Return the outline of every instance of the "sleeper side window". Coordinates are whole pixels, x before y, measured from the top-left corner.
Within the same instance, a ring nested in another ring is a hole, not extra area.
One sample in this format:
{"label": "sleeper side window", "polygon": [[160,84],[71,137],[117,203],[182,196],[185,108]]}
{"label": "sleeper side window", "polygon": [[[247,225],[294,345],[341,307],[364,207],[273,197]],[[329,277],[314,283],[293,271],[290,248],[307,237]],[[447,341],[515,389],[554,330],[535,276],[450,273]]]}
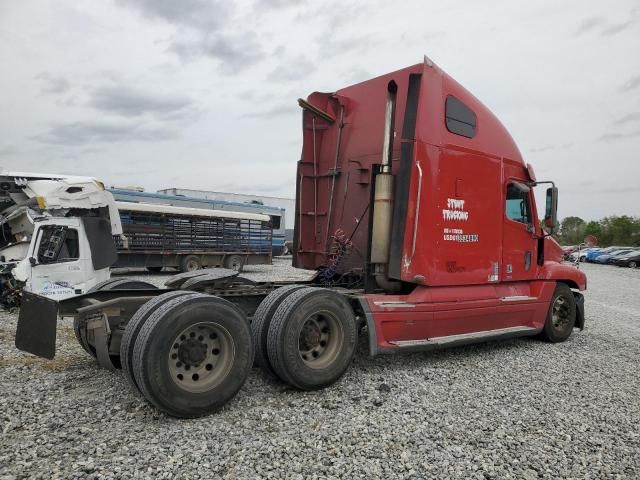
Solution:
{"label": "sleeper side window", "polygon": [[526,185],[515,182],[512,182],[507,186],[505,212],[508,219],[525,224],[532,224],[531,213],[531,209],[529,195],[530,189]]}
{"label": "sleeper side window", "polygon": [[449,132],[469,138],[473,138],[476,134],[477,120],[476,114],[460,100],[453,96],[449,95],[446,99],[445,108],[445,119],[446,127]]}

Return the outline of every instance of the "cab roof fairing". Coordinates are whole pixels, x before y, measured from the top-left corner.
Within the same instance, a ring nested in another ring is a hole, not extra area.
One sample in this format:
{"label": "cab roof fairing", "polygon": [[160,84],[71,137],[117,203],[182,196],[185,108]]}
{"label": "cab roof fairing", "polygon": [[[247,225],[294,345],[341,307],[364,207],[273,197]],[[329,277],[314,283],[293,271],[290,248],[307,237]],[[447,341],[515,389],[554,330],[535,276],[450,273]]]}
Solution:
{"label": "cab roof fairing", "polygon": [[[342,88],[334,92],[312,92],[307,99],[308,103],[325,112],[338,121],[340,114],[339,107],[345,108],[344,116],[348,119],[351,110],[360,106],[354,98],[353,92],[369,88],[376,83],[393,80],[404,84],[410,74],[422,74],[423,92],[420,96],[416,129],[416,140],[437,146],[458,147],[475,151],[498,158],[503,158],[519,163],[526,168],[526,164],[516,143],[506,128],[491,110],[454,79],[425,56],[425,61],[421,63]],[[477,131],[473,139],[450,133],[445,126],[445,101],[448,95],[454,96],[472,110],[477,115]],[[399,134],[402,124],[402,108],[396,108],[396,130]],[[433,98],[441,97],[441,102],[433,103]],[[322,119],[317,119],[321,123],[330,123]]]}

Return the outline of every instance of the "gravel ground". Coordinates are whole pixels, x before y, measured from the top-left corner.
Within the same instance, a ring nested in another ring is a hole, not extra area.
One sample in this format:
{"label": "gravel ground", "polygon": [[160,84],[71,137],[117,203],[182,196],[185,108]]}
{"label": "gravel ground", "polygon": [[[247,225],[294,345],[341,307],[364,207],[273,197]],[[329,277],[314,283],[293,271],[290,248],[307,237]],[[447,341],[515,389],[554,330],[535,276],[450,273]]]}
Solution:
{"label": "gravel ground", "polygon": [[[237,397],[222,412],[199,420],[176,420],[158,413],[130,390],[123,375],[101,370],[76,342],[68,320],[60,328],[56,361],[41,360],[19,352],[12,346],[17,315],[4,313],[0,318],[0,478],[431,478],[640,478],[640,410],[638,368],[640,361],[640,271],[585,264],[590,288],[586,295],[587,322],[585,331],[575,333],[566,343],[555,345],[527,339],[456,348],[430,354],[407,354],[369,360],[363,340],[353,366],[339,383],[323,391],[303,393],[269,381],[255,369]],[[275,273],[292,278],[301,274],[279,260],[276,268],[252,267],[250,275],[261,279]],[[167,275],[144,275],[160,284]]]}

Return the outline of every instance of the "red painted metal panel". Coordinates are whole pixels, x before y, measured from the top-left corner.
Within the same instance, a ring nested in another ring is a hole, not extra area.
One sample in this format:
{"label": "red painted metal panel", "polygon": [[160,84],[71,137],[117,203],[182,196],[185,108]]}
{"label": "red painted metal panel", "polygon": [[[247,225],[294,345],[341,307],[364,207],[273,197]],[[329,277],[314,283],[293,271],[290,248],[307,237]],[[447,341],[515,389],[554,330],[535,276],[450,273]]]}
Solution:
{"label": "red painted metal panel", "polygon": [[[407,184],[395,187],[408,189],[399,276],[405,282],[416,286],[407,296],[384,293],[365,296],[372,314],[379,347],[390,347],[392,341],[414,340],[515,327],[542,328],[557,279],[586,289],[586,278],[582,272],[562,264],[558,246],[551,240],[537,241],[544,234],[535,220],[532,233],[523,223],[516,225],[505,216],[506,184],[513,178],[525,184],[531,180],[531,169],[526,166],[514,141],[501,123],[483,104],[440,69],[426,62],[330,93],[314,93],[307,98],[313,108],[303,110],[303,151],[298,166],[297,204],[294,266],[319,270],[330,262],[334,235],[338,232],[351,241],[348,252],[336,268],[337,273],[363,272],[367,269],[371,194],[375,170],[382,160],[385,104],[390,81],[398,85],[391,173],[397,177],[400,167],[402,143],[413,146],[412,156],[402,159],[410,163]],[[470,138],[448,132],[445,120],[445,101],[451,94],[474,112],[476,119],[475,135]],[[415,132],[412,138],[402,138],[410,78],[411,74],[420,76]],[[537,248],[543,243],[546,262],[538,266]],[[538,218],[534,198],[531,194],[533,220]],[[530,251],[530,267],[524,266]]]}
{"label": "red painted metal panel", "polygon": [[367,295],[366,299],[375,325],[378,348],[395,348],[390,342],[425,339],[521,326],[541,329],[544,323],[556,283],[545,281],[532,282],[516,282],[497,285],[457,286],[447,287],[418,287],[409,295]]}

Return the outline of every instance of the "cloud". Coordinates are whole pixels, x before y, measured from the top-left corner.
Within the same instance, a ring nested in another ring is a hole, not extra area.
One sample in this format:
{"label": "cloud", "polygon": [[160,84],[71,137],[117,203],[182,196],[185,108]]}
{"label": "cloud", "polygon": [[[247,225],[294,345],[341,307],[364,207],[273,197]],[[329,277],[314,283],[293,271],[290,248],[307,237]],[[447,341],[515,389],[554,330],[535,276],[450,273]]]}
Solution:
{"label": "cloud", "polygon": [[243,100],[253,102],[258,102],[263,103],[267,101],[273,100],[276,96],[274,92],[268,92],[261,89],[254,90],[245,90],[238,92],[234,97],[239,100]]}
{"label": "cloud", "polygon": [[50,144],[72,146],[81,146],[91,144],[122,142],[155,142],[173,139],[177,137],[176,130],[165,128],[149,128],[139,124],[106,122],[100,121],[88,121],[84,122],[61,123],[52,125],[46,133],[35,138],[38,142]]}
{"label": "cloud", "polygon": [[591,31],[595,29],[599,29],[602,36],[611,36],[619,33],[625,30],[629,27],[634,24],[638,16],[639,10],[635,9],[631,11],[629,19],[623,23],[610,24],[601,16],[595,16],[584,19],[574,34],[579,35]]}
{"label": "cloud", "polygon": [[640,112],[634,112],[624,116],[613,122],[614,125],[621,125],[632,122],[640,121]]}
{"label": "cloud", "polygon": [[631,78],[624,84],[618,88],[618,91],[622,93],[628,92],[637,88],[640,87],[640,75],[636,75]]}
{"label": "cloud", "polygon": [[218,32],[202,36],[197,35],[193,38],[175,39],[169,50],[174,52],[183,60],[190,60],[204,56],[220,61],[223,73],[237,73],[261,61],[264,57],[264,53],[255,33],[251,32],[232,34]]}
{"label": "cloud", "polygon": [[610,133],[604,134],[598,138],[603,141],[613,141],[625,139],[629,138],[640,137],[640,130],[630,132],[622,133]]}
{"label": "cloud", "polygon": [[292,115],[297,113],[301,110],[297,106],[293,105],[277,105],[269,109],[263,111],[244,113],[241,118],[270,118],[287,115]]}
{"label": "cloud", "polygon": [[206,31],[219,28],[225,24],[231,15],[233,2],[217,0],[116,0],[121,6],[134,9],[146,17],[157,20],[162,20],[174,25]]}
{"label": "cloud", "polygon": [[356,36],[339,39],[336,39],[335,36],[329,36],[326,38],[319,39],[320,49],[320,56],[324,58],[329,57],[333,57],[348,53],[365,52],[381,42],[372,35],[359,35],[361,36]]}
{"label": "cloud", "polygon": [[575,33],[578,35],[583,34],[592,30],[598,27],[604,26],[606,22],[603,17],[590,17],[583,20],[578,28]]}
{"label": "cloud", "polygon": [[66,78],[59,76],[54,76],[50,74],[45,72],[38,75],[36,77],[42,84],[41,92],[44,93],[57,95],[66,93],[70,88],[71,86],[69,82]]}
{"label": "cloud", "polygon": [[[168,0],[117,0],[120,5],[134,9],[150,19],[161,20],[179,28],[172,40],[168,51],[175,53],[184,61],[188,61],[203,57],[213,58],[220,62],[223,72],[231,74],[236,73],[262,60],[264,55],[256,34],[251,30],[243,26],[243,22],[232,23],[233,2],[218,0],[186,0],[182,1]],[[228,25],[234,23],[234,30],[229,30]]]}
{"label": "cloud", "polygon": [[259,9],[264,8],[273,9],[277,9],[286,8],[292,6],[299,6],[304,4],[304,1],[296,0],[256,0],[256,3],[254,4],[254,8]]}
{"label": "cloud", "polygon": [[617,24],[612,25],[602,30],[601,34],[605,36],[615,35],[626,29],[633,24],[634,19],[632,18],[625,22]]}
{"label": "cloud", "polygon": [[300,80],[306,77],[317,69],[316,65],[302,56],[300,56],[285,63],[281,63],[267,75],[267,80],[274,82],[283,82]]}
{"label": "cloud", "polygon": [[91,94],[90,99],[90,105],[97,109],[127,117],[132,117],[150,114],[162,117],[177,114],[184,113],[194,104],[191,100],[185,96],[153,93],[124,86],[104,86],[94,90]]}
{"label": "cloud", "polygon": [[604,29],[601,33],[606,36],[614,35],[621,32],[625,30],[636,22],[640,15],[640,9],[634,8],[630,13],[629,19],[625,22],[620,23],[611,25]]}
{"label": "cloud", "polygon": [[19,151],[18,149],[12,145],[6,144],[7,145],[0,146],[0,157],[11,156],[16,154],[20,152]]}
{"label": "cloud", "polygon": [[535,147],[530,149],[529,151],[533,153],[538,153],[548,151],[565,150],[572,147],[574,143],[565,143],[567,144],[552,145],[548,145],[540,147]]}
{"label": "cloud", "polygon": [[372,78],[373,75],[367,70],[362,68],[357,67],[345,72],[344,77],[347,81],[358,83],[366,80]]}

